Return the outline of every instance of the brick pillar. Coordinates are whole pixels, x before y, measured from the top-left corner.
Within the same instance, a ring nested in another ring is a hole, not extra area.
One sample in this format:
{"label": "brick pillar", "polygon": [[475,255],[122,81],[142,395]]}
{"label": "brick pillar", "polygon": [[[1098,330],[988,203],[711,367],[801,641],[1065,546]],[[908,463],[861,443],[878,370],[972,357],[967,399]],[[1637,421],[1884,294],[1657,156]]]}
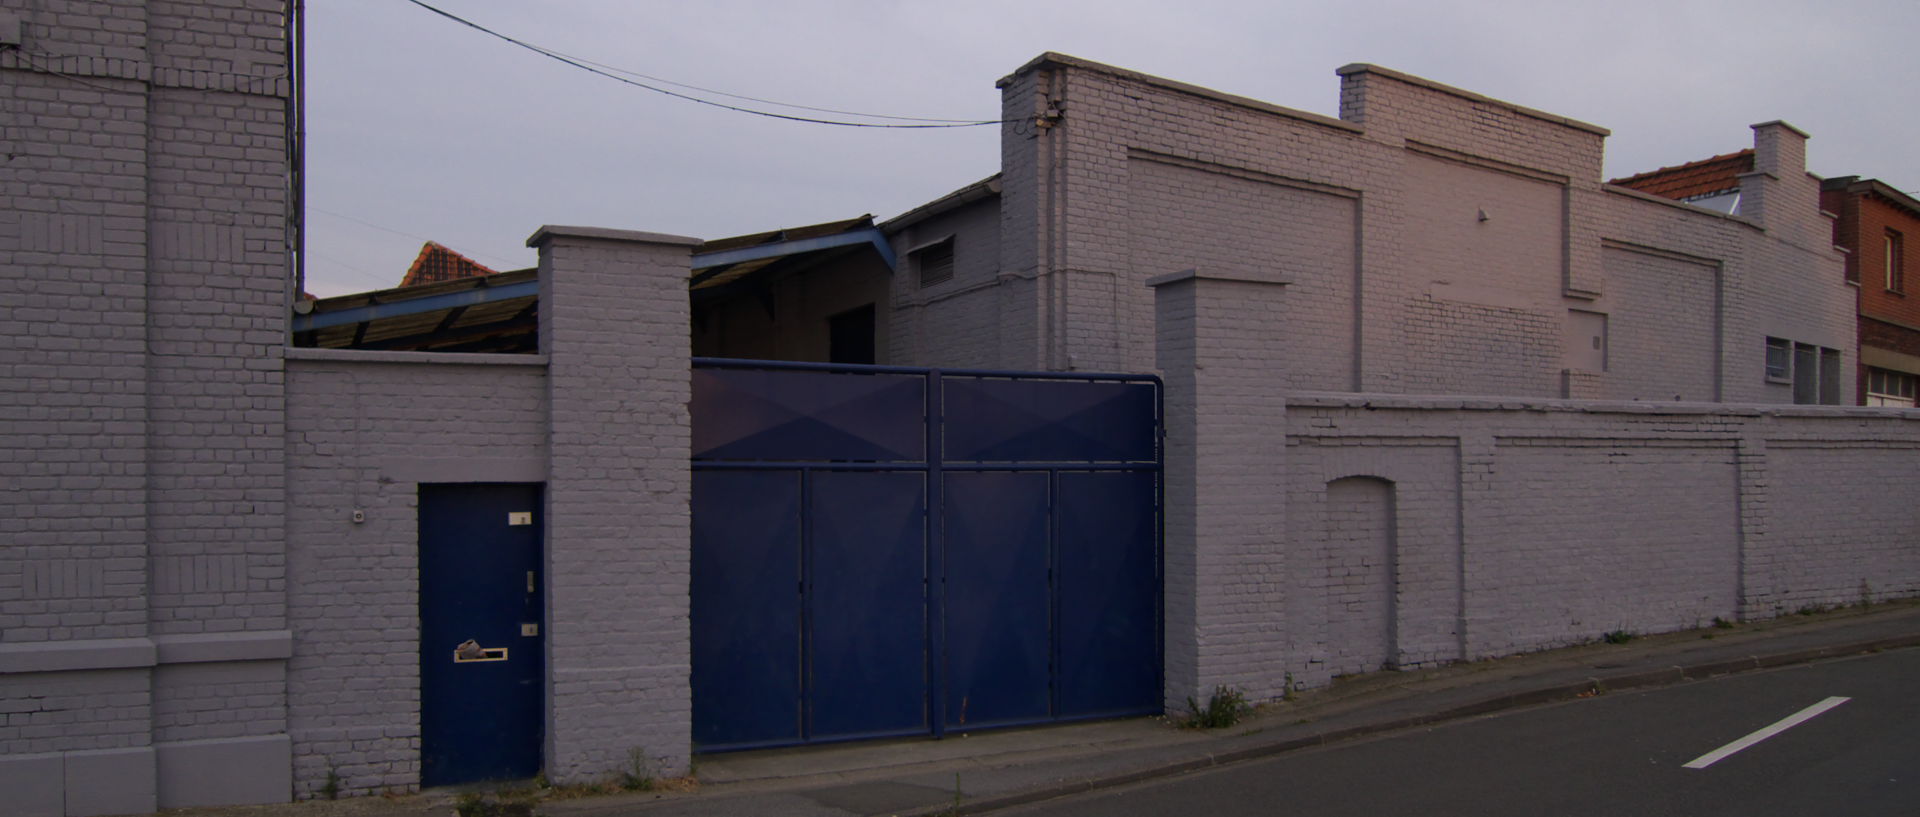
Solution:
{"label": "brick pillar", "polygon": [[631,752],[642,752],[653,776],[678,776],[687,772],[691,745],[689,666],[690,327],[687,286],[692,238],[631,231],[547,226],[527,241],[540,252],[540,347],[548,356],[549,468],[546,489],[548,676],[547,773],[558,784],[602,780],[629,767]]}
{"label": "brick pillar", "polygon": [[1741,191],[1740,213],[1771,231],[1784,231],[1786,240],[1804,240],[1827,237],[1802,235],[1806,230],[1797,228],[1818,221],[1813,215],[1818,212],[1818,185],[1808,180],[1805,167],[1806,133],[1787,123],[1776,120],[1753,125],[1755,154],[1753,172],[1740,175]]}
{"label": "brick pillar", "polygon": [[1285,369],[1277,322],[1284,285],[1189,271],[1148,280],[1155,293],[1157,362],[1165,384],[1165,702],[1169,711],[1183,711],[1188,695],[1202,700],[1218,684],[1237,688],[1254,701],[1281,695],[1286,671],[1284,470],[1286,446]]}

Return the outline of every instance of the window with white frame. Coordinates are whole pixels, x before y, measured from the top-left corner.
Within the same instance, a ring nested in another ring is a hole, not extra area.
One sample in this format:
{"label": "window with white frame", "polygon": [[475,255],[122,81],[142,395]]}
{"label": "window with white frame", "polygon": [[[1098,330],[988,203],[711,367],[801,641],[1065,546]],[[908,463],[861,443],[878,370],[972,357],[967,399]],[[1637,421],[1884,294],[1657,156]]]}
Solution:
{"label": "window with white frame", "polygon": [[1768,337],[1766,341],[1766,379],[1771,382],[1790,383],[1792,368],[1792,342],[1782,338]]}
{"label": "window with white frame", "polygon": [[1878,368],[1869,368],[1866,401],[1867,406],[1916,407],[1916,376],[1908,373]]}

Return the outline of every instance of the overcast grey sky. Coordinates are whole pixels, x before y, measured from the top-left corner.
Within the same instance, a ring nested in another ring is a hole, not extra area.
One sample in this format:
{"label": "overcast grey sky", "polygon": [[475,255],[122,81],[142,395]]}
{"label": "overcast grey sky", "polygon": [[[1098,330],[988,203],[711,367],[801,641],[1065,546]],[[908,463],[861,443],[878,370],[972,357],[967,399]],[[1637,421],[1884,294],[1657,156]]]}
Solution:
{"label": "overcast grey sky", "polygon": [[[903,116],[992,119],[999,114],[995,80],[1050,49],[1310,112],[1337,116],[1337,66],[1369,62],[1609,128],[1606,171],[1611,178],[1749,147],[1752,123],[1781,118],[1811,133],[1809,169],[1823,176],[1861,174],[1920,191],[1920,109],[1910,82],[1920,74],[1920,4],[1912,0],[1807,2],[1610,1],[1293,3],[1234,0],[987,0],[981,1],[773,0],[426,0],[436,6],[519,39],[609,66],[726,92],[806,105]],[[523,240],[542,224],[603,226],[712,238],[870,214],[886,218],[998,171],[998,127],[881,131],[779,121],[681,101],[578,70],[453,23],[403,0],[310,0],[307,4],[308,291],[323,296],[394,286],[429,237],[503,271],[535,263]]]}

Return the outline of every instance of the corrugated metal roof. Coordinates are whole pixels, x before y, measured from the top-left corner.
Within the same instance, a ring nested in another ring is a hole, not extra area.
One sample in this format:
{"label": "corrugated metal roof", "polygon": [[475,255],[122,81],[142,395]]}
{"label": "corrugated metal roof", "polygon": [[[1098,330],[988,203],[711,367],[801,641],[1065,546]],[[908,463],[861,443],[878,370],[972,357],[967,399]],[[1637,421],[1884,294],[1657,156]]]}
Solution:
{"label": "corrugated metal roof", "polygon": [[294,346],[386,350],[528,353],[537,351],[537,270],[528,269],[430,284],[389,289],[309,301],[310,311],[294,316]]}
{"label": "corrugated metal roof", "polygon": [[[294,320],[294,346],[379,350],[517,353],[538,352],[537,269],[474,275],[444,281],[300,302]],[[891,269],[893,250],[868,214],[857,218],[707,241],[694,248],[688,286],[695,298],[725,298],[779,276],[797,274],[817,264],[858,253],[873,252]],[[486,269],[430,241],[407,276],[412,281],[423,262],[447,262],[452,269]]]}

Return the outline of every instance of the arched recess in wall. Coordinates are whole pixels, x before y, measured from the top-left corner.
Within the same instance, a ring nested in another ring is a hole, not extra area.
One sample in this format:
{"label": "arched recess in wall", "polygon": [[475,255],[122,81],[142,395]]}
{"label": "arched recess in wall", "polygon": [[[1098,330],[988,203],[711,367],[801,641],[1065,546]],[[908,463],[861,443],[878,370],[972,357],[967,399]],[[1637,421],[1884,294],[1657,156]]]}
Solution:
{"label": "arched recess in wall", "polygon": [[1396,603],[1398,554],[1394,482],[1373,476],[1351,476],[1328,481],[1326,493],[1325,581],[1327,606],[1327,653],[1331,671],[1337,675],[1372,671],[1393,666],[1397,659]]}

